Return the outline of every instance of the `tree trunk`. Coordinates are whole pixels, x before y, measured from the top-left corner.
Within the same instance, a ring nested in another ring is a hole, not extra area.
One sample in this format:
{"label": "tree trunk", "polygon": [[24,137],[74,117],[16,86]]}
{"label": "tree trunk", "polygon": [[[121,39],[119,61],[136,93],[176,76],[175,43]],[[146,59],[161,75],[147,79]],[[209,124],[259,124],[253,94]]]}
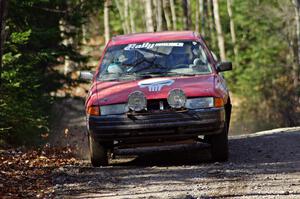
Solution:
{"label": "tree trunk", "polygon": [[162,31],[163,20],[162,19],[162,4],[161,0],[156,0],[156,24],[157,28],[156,26],[156,31]]}
{"label": "tree trunk", "polygon": [[196,32],[200,33],[200,26],[199,28],[200,18],[201,20],[201,36],[205,36],[205,29],[204,25],[205,20],[204,9],[204,2],[203,0],[200,0],[196,1],[196,12],[195,17],[196,15],[195,26]]}
{"label": "tree trunk", "polygon": [[295,54],[296,58],[295,62],[297,63],[295,65],[294,63],[293,72],[293,80],[294,88],[298,89],[299,81],[299,77],[300,59],[300,0],[294,0],[295,8],[295,19],[296,31],[297,43],[296,47],[297,49]]}
{"label": "tree trunk", "polygon": [[82,36],[82,44],[87,44],[87,28],[86,24],[82,24],[81,26]]}
{"label": "tree trunk", "polygon": [[182,0],[183,14],[183,20],[184,30],[188,30],[190,27],[191,22],[190,21],[190,1],[188,0]]}
{"label": "tree trunk", "polygon": [[109,0],[105,0],[104,5],[104,30],[105,40],[105,44],[107,44],[110,38],[110,33],[109,18],[109,4],[110,4]]}
{"label": "tree trunk", "polygon": [[0,86],[2,86],[2,73],[3,69],[2,62],[2,58],[5,39],[5,21],[7,10],[7,3],[9,3],[5,0],[0,0],[0,31],[1,35],[0,44]]}
{"label": "tree trunk", "polygon": [[209,28],[210,37],[211,47],[214,48],[215,48],[216,44],[215,32],[214,27],[214,21],[212,11],[212,3],[211,1],[213,0],[208,0],[207,3],[207,20]]}
{"label": "tree trunk", "polygon": [[167,30],[171,30],[172,28],[171,19],[170,15],[171,16],[170,12],[169,1],[167,0],[163,0],[163,7],[164,15],[166,22],[167,26]]}
{"label": "tree trunk", "polygon": [[173,30],[177,30],[177,20],[176,16],[175,5],[174,0],[170,0],[170,5],[172,18]]}
{"label": "tree trunk", "polygon": [[203,0],[199,0],[199,8],[201,19],[201,35],[204,36],[205,36],[205,21],[204,6],[204,2]]}
{"label": "tree trunk", "polygon": [[152,18],[153,22],[154,32],[156,31],[157,27],[157,0],[152,0],[152,5],[151,3],[152,7]]}
{"label": "tree trunk", "polygon": [[128,29],[126,28],[124,14],[121,6],[119,0],[116,0],[114,1],[119,12],[120,18],[122,25],[123,33],[126,34],[128,33]]}
{"label": "tree trunk", "polygon": [[238,56],[238,49],[236,43],[236,38],[235,29],[233,15],[232,8],[233,0],[227,0],[227,8],[230,21],[230,29],[232,41],[235,58],[236,57]]}
{"label": "tree trunk", "polygon": [[200,9],[199,2],[201,0],[197,1],[196,2],[195,17],[195,31],[198,33],[200,33],[199,24],[200,13],[198,12],[200,12],[199,9],[200,11],[199,7]]}
{"label": "tree trunk", "polygon": [[152,1],[150,0],[144,0],[145,9],[146,21],[146,28],[147,32],[154,32],[154,29],[152,15],[153,17],[152,12],[152,4],[151,6]]}
{"label": "tree trunk", "polygon": [[219,7],[218,0],[213,0],[213,9],[215,24],[217,32],[218,45],[220,54],[221,61],[225,61],[226,57],[225,48],[224,36],[223,36],[221,24],[219,13]]}
{"label": "tree trunk", "polygon": [[126,29],[127,33],[128,33],[132,32],[130,31],[129,14],[129,4],[128,0],[124,0],[124,22]]}
{"label": "tree trunk", "polygon": [[131,0],[129,0],[130,9],[129,12],[130,22],[131,32],[134,33],[136,32],[135,23],[134,19],[135,17],[135,5],[134,7],[135,0],[134,2]]}
{"label": "tree trunk", "polygon": [[[72,37],[70,33],[74,33],[75,28],[73,28],[71,24],[67,21],[65,17],[62,17],[59,21],[59,28],[61,35],[62,40],[62,44],[66,46],[67,47],[74,47],[74,37]],[[71,60],[69,55],[65,55],[64,58],[64,75],[66,76],[71,72],[72,72],[75,67],[76,63],[75,62]],[[68,6],[70,6],[69,4]],[[68,7],[67,9],[69,9]]]}

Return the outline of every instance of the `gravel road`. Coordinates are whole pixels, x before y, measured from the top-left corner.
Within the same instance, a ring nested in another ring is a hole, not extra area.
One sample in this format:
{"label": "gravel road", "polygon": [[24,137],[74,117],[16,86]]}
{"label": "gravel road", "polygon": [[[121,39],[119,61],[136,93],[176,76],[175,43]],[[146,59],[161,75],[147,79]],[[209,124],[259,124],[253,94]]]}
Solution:
{"label": "gravel road", "polygon": [[69,125],[63,126],[69,130],[58,127],[62,133],[62,138],[56,135],[54,141],[63,143],[66,139],[69,145],[75,143],[80,150],[80,155],[83,159],[78,166],[66,166],[55,170],[53,180],[55,195],[59,198],[174,198],[281,198],[300,198],[300,127],[279,129],[261,132],[249,135],[234,136],[230,137],[230,160],[225,163],[210,163],[209,145],[197,143],[186,145],[180,145],[176,147],[160,147],[118,151],[116,158],[111,161],[109,166],[97,168],[92,168],[87,160],[85,160],[87,143],[84,137],[84,118],[78,119],[78,115],[74,111],[83,113],[81,102],[75,103],[73,102],[65,102],[64,107],[71,105],[70,110],[65,112],[62,116],[69,119]]}
{"label": "gravel road", "polygon": [[76,166],[61,168],[56,171],[54,182],[57,197],[92,198],[300,198],[300,128],[293,129],[280,129],[265,133],[259,133],[249,136],[232,137],[230,141],[230,160],[226,163],[209,163],[209,157],[208,148],[200,144],[186,145],[182,145],[171,150],[168,149],[136,150],[137,156],[132,156],[132,151],[128,151],[131,156],[126,155],[126,151],[111,162],[110,166],[98,168],[91,168],[87,162],[83,160],[80,166]]}

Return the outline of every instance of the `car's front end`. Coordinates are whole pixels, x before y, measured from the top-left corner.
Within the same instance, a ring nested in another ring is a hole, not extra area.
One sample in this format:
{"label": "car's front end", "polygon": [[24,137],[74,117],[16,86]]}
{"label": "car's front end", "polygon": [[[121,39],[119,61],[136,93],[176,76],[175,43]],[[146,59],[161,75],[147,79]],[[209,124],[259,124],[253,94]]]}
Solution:
{"label": "car's front end", "polygon": [[185,105],[179,108],[172,108],[168,103],[168,99],[159,99],[147,100],[147,104],[145,109],[140,111],[130,110],[127,103],[92,107],[95,109],[99,109],[94,116],[92,111],[87,118],[89,132],[95,139],[105,143],[113,143],[113,141],[124,142],[136,142],[140,143],[147,142],[166,141],[184,139],[196,138],[200,135],[208,135],[220,133],[224,127],[225,117],[225,112],[223,100],[222,98],[207,97],[199,97],[195,98],[187,99]]}
{"label": "car's front end", "polygon": [[228,124],[228,108],[230,104],[228,92],[224,81],[214,66],[207,54],[206,46],[199,40],[177,41],[159,42],[130,43],[119,45],[112,45],[105,52],[86,101],[87,127],[89,134],[91,157],[94,166],[105,164],[107,158],[105,154],[107,149],[113,149],[115,144],[121,145],[151,143],[176,141],[190,139],[196,139],[203,135],[213,141],[217,135],[227,136]]}

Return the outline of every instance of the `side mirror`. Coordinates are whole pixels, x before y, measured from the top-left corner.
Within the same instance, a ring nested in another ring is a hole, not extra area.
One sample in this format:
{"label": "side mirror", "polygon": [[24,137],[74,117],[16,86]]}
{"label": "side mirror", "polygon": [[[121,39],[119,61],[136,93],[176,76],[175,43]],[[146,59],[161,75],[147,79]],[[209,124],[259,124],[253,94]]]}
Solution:
{"label": "side mirror", "polygon": [[94,76],[94,73],[90,71],[80,71],[79,75],[79,79],[87,81],[92,81]]}
{"label": "side mirror", "polygon": [[216,67],[217,72],[229,71],[232,70],[232,62],[219,62]]}

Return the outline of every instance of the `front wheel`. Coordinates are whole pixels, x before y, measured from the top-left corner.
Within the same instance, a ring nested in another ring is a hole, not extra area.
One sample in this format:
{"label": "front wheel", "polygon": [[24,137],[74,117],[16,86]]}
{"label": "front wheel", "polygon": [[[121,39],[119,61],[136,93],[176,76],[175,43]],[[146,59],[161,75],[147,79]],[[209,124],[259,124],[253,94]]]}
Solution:
{"label": "front wheel", "polygon": [[209,136],[209,141],[211,145],[211,150],[212,160],[216,162],[224,162],[228,160],[229,153],[228,150],[228,130],[227,123],[226,121],[223,129],[221,133],[214,135]]}
{"label": "front wheel", "polygon": [[108,153],[107,148],[102,145],[102,144],[98,142],[90,135],[89,136],[89,140],[90,158],[92,166],[96,167],[103,166],[107,165],[108,163]]}

